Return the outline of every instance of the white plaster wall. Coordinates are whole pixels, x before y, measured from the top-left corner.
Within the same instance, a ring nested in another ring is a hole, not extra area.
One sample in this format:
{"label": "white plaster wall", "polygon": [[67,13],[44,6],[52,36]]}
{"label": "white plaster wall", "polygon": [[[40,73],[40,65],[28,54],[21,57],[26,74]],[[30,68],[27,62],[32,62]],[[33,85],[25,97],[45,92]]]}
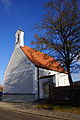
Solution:
{"label": "white plaster wall", "polygon": [[4,87],[3,92],[6,93],[33,93],[33,75],[34,67],[35,67],[28,59],[24,54],[22,50],[18,47],[19,48],[15,48],[15,49],[10,60],[8,65],[4,74]]}
{"label": "white plaster wall", "polygon": [[41,68],[39,68],[39,77],[45,76],[49,75],[49,70]]}
{"label": "white plaster wall", "polygon": [[56,87],[63,86],[68,86],[69,85],[68,76],[67,74],[63,73],[62,73],[55,71],[50,70],[49,73],[51,75],[55,74],[56,82]]}

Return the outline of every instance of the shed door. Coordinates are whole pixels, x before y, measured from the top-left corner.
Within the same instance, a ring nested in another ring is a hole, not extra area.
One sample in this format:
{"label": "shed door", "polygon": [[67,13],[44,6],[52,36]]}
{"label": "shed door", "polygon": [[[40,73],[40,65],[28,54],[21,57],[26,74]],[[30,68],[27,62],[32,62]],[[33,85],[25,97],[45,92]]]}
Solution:
{"label": "shed door", "polygon": [[53,76],[49,77],[47,77],[39,79],[40,89],[40,98],[47,98],[48,97],[47,93],[46,93],[44,87],[45,89],[45,85],[47,90],[46,91],[48,91],[48,86],[46,86],[46,83],[50,82],[50,84],[53,83]]}

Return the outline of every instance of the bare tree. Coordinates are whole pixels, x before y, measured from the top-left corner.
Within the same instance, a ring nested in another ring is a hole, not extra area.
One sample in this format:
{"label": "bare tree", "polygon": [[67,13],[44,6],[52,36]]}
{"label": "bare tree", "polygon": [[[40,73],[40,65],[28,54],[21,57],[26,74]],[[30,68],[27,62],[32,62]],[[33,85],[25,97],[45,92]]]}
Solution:
{"label": "bare tree", "polygon": [[38,48],[42,50],[46,50],[50,52],[55,58],[57,60],[64,66],[68,74],[68,77],[71,89],[73,88],[73,84],[71,74],[71,72],[73,72],[72,68],[76,67],[77,66],[76,61],[80,51],[80,16],[79,5],[77,0],[50,0],[45,4],[45,8],[46,12],[40,24],[36,25],[35,28],[41,30],[41,33],[40,30],[38,34],[35,34],[35,38],[36,38],[33,42],[32,40],[32,44],[35,44]]}

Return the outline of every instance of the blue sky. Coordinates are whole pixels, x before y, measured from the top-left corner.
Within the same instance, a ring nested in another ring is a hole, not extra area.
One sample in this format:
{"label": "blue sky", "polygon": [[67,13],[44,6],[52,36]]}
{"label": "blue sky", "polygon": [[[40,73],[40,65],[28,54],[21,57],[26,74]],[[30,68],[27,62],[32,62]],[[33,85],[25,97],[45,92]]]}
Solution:
{"label": "blue sky", "polygon": [[15,37],[15,33],[18,28],[21,27],[22,29],[25,33],[25,43],[27,46],[31,46],[30,44],[31,40],[35,39],[34,38],[34,30],[32,30],[32,29],[34,25],[34,24],[39,23],[42,17],[42,16],[44,13],[43,3],[47,1],[48,0],[0,0],[0,84],[3,84],[3,74],[8,63],[14,49]]}

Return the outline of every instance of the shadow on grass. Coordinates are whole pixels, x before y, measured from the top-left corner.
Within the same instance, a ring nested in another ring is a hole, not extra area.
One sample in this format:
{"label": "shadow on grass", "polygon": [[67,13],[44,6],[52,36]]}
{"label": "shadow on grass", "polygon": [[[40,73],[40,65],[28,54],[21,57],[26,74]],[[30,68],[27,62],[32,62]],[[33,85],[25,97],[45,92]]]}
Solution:
{"label": "shadow on grass", "polygon": [[45,99],[41,99],[35,102],[38,104],[42,104],[45,105],[45,104],[59,106],[67,106],[70,107],[68,106],[80,107],[80,101],[72,100],[74,101],[70,100],[55,100]]}
{"label": "shadow on grass", "polygon": [[73,113],[77,113],[80,114],[80,104],[74,103],[72,105],[71,101],[60,101],[52,100],[54,101],[48,100],[38,100],[40,101],[36,101],[37,107],[37,109],[41,109],[50,110],[55,110],[63,112],[68,112],[69,114],[69,112]]}

